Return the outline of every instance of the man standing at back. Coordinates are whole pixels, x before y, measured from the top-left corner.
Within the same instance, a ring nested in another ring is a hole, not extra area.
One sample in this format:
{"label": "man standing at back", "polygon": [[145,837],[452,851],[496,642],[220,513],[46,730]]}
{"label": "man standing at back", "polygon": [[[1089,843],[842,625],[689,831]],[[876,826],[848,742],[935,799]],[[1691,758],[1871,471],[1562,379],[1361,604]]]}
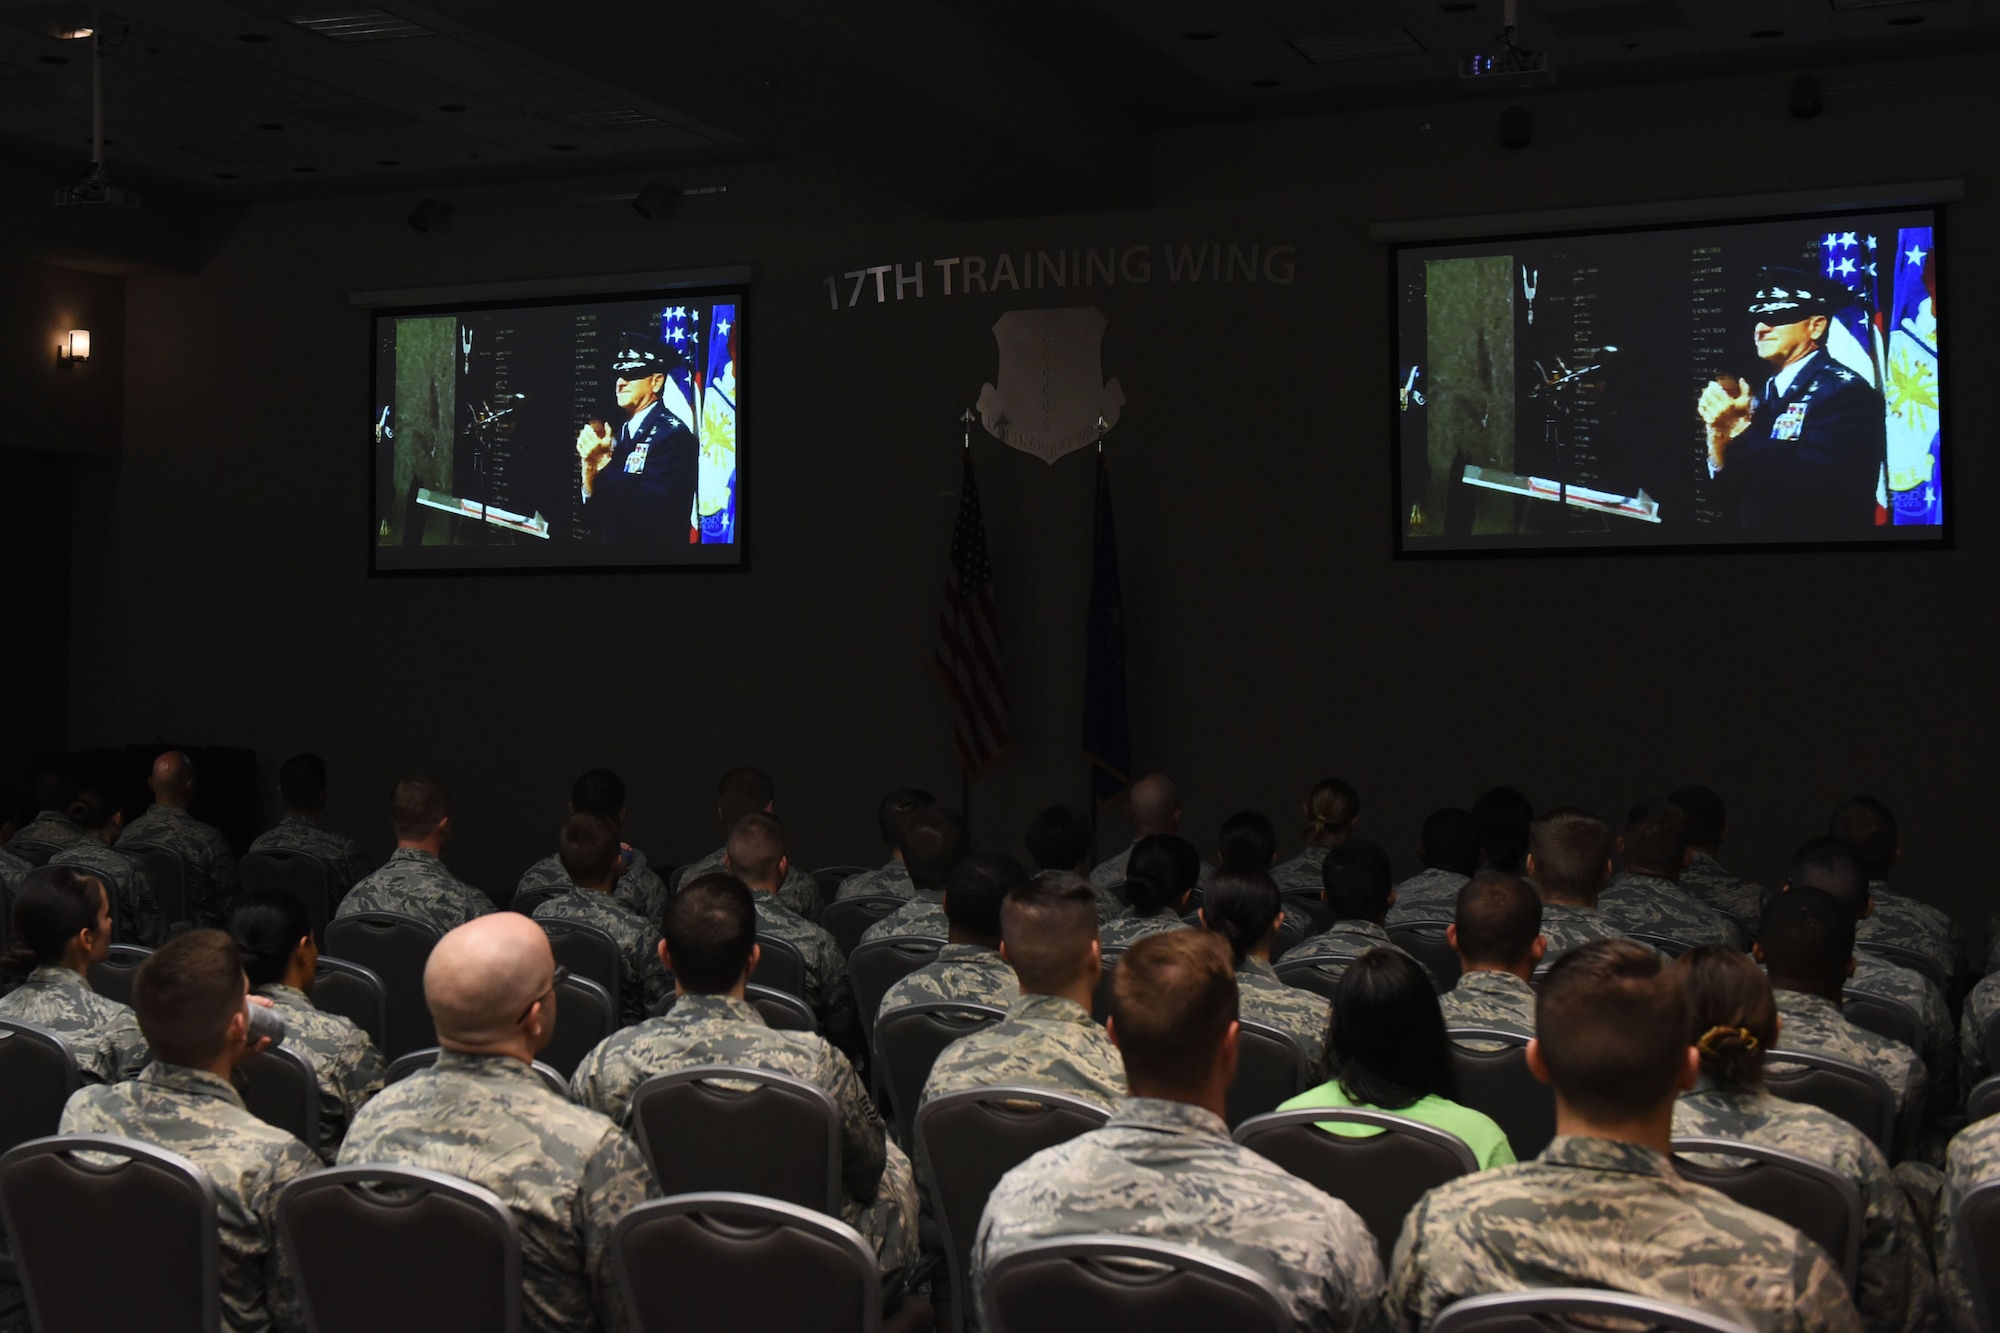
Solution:
{"label": "man standing at back", "polygon": [[[718,784],[717,823],[724,842],[740,820],[751,814],[772,814],[775,810],[775,785],[771,776],[758,769],[743,766],[725,773]],[[777,890],[777,897],[787,908],[810,921],[817,922],[823,905],[816,878],[798,866],[789,864],[782,883]],[[675,872],[669,882],[670,889],[704,875],[724,871],[725,846]]]}
{"label": "man standing at back", "polygon": [[537,904],[532,915],[537,921],[565,921],[592,926],[605,932],[618,946],[620,965],[620,1024],[642,1022],[650,1010],[672,994],[672,982],[658,958],[659,934],[653,924],[621,903],[614,894],[620,855],[616,829],[609,820],[595,814],[572,814],[559,833],[560,857],[568,890]]}
{"label": "man standing at back", "polygon": [[165,847],[178,855],[185,870],[185,901],[190,920],[202,927],[223,927],[241,894],[234,854],[221,831],[192,817],[189,811],[197,793],[191,760],[179,751],[169,751],[156,758],[148,783],[155,801],[144,814],[125,826],[116,845],[126,850],[138,844]]}
{"label": "man standing at back", "polygon": [[[1461,974],[1454,988],[1439,998],[1447,1028],[1488,1027],[1533,1037],[1536,998],[1530,982],[1548,947],[1541,933],[1542,905],[1533,888],[1517,876],[1490,870],[1480,872],[1461,889],[1456,902],[1454,924],[1446,929],[1447,939],[1460,958]],[[1483,1043],[1467,1043],[1477,1049]]]}
{"label": "man standing at back", "polygon": [[[666,884],[647,863],[643,851],[617,841],[626,820],[626,787],[620,775],[602,767],[583,774],[574,782],[568,808],[571,815],[591,815],[610,822],[616,851],[616,883],[611,895],[618,902],[648,922],[656,922],[668,896]],[[516,902],[525,894],[551,889],[563,889],[570,881],[558,851],[533,864],[522,876],[515,890]]]}
{"label": "man standing at back", "polygon": [[725,848],[724,870],[753,890],[760,937],[783,942],[797,950],[803,962],[803,1000],[812,1009],[826,1038],[845,1049],[858,1042],[853,995],[844,958],[831,933],[787,907],[778,893],[789,868],[785,830],[775,815],[754,812],[741,819],[730,833]]}
{"label": "man standing at back", "polygon": [[1420,1333],[1450,1304],[1475,1295],[1549,1287],[1594,1288],[1672,1302],[1739,1321],[1763,1333],[1859,1333],[1861,1325],[1839,1270],[1815,1243],[1781,1222],[1679,1178],[1669,1160],[1674,1099],[1695,1083],[1700,1059],[1688,1042],[1686,997],[1654,951],[1634,941],[1609,939],[1581,945],[1554,963],[1537,999],[1536,1038],[1528,1047],[1530,1069],[1554,1088],[1559,1134],[1537,1160],[1461,1177],[1429,1192],[1406,1216],[1391,1266],[1388,1309],[1404,1333]]}
{"label": "man standing at back", "polygon": [[1607,921],[1629,934],[1657,936],[1691,948],[1706,944],[1721,944],[1740,949],[1748,944],[1748,935],[1728,916],[1707,907],[1678,886],[1678,878],[1688,858],[1683,813],[1669,801],[1655,799],[1642,802],[1631,810],[1624,830],[1616,844],[1625,866],[1600,891],[1597,905]]}
{"label": "man standing at back", "polygon": [[1111,1033],[1122,1057],[1129,1091],[1105,1126],[1035,1155],[1006,1175],[991,1195],[971,1252],[973,1303],[978,1310],[989,1271],[998,1260],[1029,1243],[1088,1233],[1143,1237],[1194,1247],[1251,1268],[1276,1289],[1301,1333],[1369,1332],[1380,1327],[1383,1278],[1374,1240],[1354,1210],[1230,1140],[1223,1113],[1238,1058],[1237,994],[1229,947],[1213,932],[1188,930],[1146,936],[1125,952],[1115,973]]}
{"label": "man standing at back", "polygon": [[425,966],[424,989],[442,1050],[436,1064],[384,1089],[357,1114],[338,1155],[341,1166],[368,1163],[439,1171],[494,1192],[515,1218],[521,1237],[524,1327],[539,1333],[591,1332],[624,1325],[608,1241],[622,1214],[656,1194],[651,1174],[633,1141],[611,1121],[550,1091],[530,1066],[555,1033],[557,998],[554,959],[542,931],[519,913],[501,913],[456,927],[437,944]]}
{"label": "man standing at back", "polygon": [[1598,896],[1611,872],[1612,837],[1602,821],[1580,809],[1556,808],[1536,818],[1530,827],[1526,864],[1528,876],[1543,902],[1541,929],[1547,943],[1547,962],[1576,946],[1595,939],[1624,937],[1624,932],[1606,918],[1598,906]]}
{"label": "man standing at back", "polygon": [[312,855],[326,868],[329,906],[336,906],[348,891],[370,872],[370,860],[359,844],[350,837],[322,828],[318,822],[327,798],[327,773],[324,761],[316,754],[306,753],[289,758],[280,766],[278,777],[279,792],[286,811],[278,824],[252,841],[249,852],[290,851]]}
{"label": "man standing at back", "polygon": [[[1088,875],[1092,884],[1099,887],[1113,886],[1127,878],[1127,862],[1133,847],[1146,837],[1157,835],[1179,835],[1182,814],[1178,790],[1172,780],[1161,774],[1151,774],[1133,783],[1128,795],[1128,813],[1134,829],[1134,838],[1127,848],[1096,866]],[[1204,862],[1199,869],[1199,882],[1205,883],[1213,869]]]}
{"label": "man standing at back", "polygon": [[441,779],[422,775],[403,778],[394,789],[390,814],[398,846],[387,863],[361,881],[342,900],[335,916],[342,917],[364,912],[388,911],[416,917],[445,932],[496,909],[482,892],[456,879],[440,859],[453,833],[449,791]]}
{"label": "man standing at back", "polygon": [[917,788],[901,788],[888,793],[878,805],[878,830],[891,858],[879,869],[849,876],[840,883],[835,899],[871,896],[891,896],[907,900],[914,896],[915,890],[904,862],[903,839],[903,823],[911,813],[936,803],[930,793]]}
{"label": "man standing at back", "polygon": [[970,850],[965,828],[958,814],[944,807],[933,805],[914,811],[904,822],[904,861],[914,891],[911,901],[869,926],[862,936],[863,944],[881,939],[915,936],[947,938],[949,926],[942,906],[947,881]]}
{"label": "man standing at back", "polygon": [[985,851],[962,860],[949,881],[942,906],[949,928],[946,944],[934,961],[901,978],[885,993],[875,1021],[901,1007],[923,1003],[966,1002],[1004,1007],[1021,993],[1014,970],[1002,955],[1002,905],[1010,891],[1029,882],[1025,870],[1009,855]]}

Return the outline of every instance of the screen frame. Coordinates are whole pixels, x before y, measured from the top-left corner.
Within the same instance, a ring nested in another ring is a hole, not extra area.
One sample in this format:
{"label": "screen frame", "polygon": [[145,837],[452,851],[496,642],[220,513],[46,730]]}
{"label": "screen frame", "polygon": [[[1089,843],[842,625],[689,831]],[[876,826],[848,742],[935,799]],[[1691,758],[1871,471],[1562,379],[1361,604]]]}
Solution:
{"label": "screen frame", "polygon": [[[1935,536],[1904,539],[1751,542],[1736,541],[1585,545],[1516,545],[1503,540],[1485,544],[1465,543],[1442,549],[1412,548],[1403,528],[1409,505],[1404,491],[1402,426],[1392,397],[1385,400],[1390,412],[1390,540],[1392,560],[1407,561],[1507,558],[1549,558],[1820,553],[1891,550],[1908,553],[1949,551],[1955,548],[1957,507],[1953,474],[1956,449],[1950,446],[1954,377],[1951,372],[1949,338],[1940,338],[1937,350],[1939,373],[1939,482],[1947,500],[1944,520]],[[1731,226],[1822,221],[1929,209],[1933,215],[1937,288],[1945,305],[1949,271],[1948,200],[1904,199],[1894,203],[1803,209],[1794,212],[1687,218],[1661,222],[1638,222],[1430,237],[1387,242],[1388,365],[1385,382],[1394,384],[1401,370],[1400,262],[1404,251],[1639,233],[1658,233]]]}
{"label": "screen frame", "polygon": [[[383,568],[378,562],[376,502],[380,462],[379,451],[370,449],[366,500],[369,578],[402,579],[406,578],[632,574],[743,574],[752,571],[750,461],[754,455],[741,411],[743,402],[751,399],[755,356],[750,352],[757,326],[754,318],[739,345],[737,440],[737,560],[731,562],[651,563],[613,563]],[[740,308],[739,326],[752,309],[753,283],[747,278],[741,281],[669,282],[620,290],[593,290],[509,298],[503,295],[458,301],[437,301],[405,305],[369,305],[364,309],[368,317],[368,399],[362,419],[372,422],[378,397],[376,335],[380,319],[468,312],[641,301],[679,297],[697,300],[723,295],[735,297]]]}

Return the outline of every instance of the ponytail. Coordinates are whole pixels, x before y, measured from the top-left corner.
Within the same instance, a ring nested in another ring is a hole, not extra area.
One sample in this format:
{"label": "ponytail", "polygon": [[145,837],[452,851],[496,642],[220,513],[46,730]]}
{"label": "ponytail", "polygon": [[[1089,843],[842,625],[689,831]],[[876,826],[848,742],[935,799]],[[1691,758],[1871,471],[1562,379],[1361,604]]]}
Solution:
{"label": "ponytail", "polygon": [[12,942],[4,956],[0,956],[0,967],[22,977],[41,966],[60,964],[71,941],[83,931],[96,927],[100,910],[109,907],[108,889],[100,878],[87,871],[69,865],[48,865],[31,870],[16,892],[12,918]]}
{"label": "ponytail", "polygon": [[1273,933],[1273,924],[1282,909],[1280,892],[1269,876],[1260,872],[1232,869],[1224,869],[1213,876],[1204,890],[1202,904],[1203,921],[1209,930],[1221,936],[1230,947],[1234,966],[1240,967],[1246,958]]}

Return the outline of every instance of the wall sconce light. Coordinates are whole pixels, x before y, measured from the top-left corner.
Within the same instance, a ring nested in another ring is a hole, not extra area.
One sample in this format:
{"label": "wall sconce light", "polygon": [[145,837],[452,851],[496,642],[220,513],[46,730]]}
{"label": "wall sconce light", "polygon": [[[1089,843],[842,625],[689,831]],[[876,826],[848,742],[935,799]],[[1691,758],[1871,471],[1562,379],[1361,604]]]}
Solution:
{"label": "wall sconce light", "polygon": [[64,365],[86,363],[90,357],[90,334],[88,330],[70,330],[65,340],[58,345],[58,363]]}

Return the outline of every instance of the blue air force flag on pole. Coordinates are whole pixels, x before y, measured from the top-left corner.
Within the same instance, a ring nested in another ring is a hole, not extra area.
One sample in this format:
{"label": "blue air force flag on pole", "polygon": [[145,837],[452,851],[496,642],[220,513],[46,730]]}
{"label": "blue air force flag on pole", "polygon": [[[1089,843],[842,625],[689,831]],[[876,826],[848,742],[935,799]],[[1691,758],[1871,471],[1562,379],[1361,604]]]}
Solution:
{"label": "blue air force flag on pole", "polygon": [[1900,229],[1896,254],[1887,257],[1895,263],[1884,390],[1886,404],[1889,488],[1895,525],[1935,525],[1943,523],[1939,468],[1939,375],[1937,345],[1937,302],[1934,231],[1929,227]]}

